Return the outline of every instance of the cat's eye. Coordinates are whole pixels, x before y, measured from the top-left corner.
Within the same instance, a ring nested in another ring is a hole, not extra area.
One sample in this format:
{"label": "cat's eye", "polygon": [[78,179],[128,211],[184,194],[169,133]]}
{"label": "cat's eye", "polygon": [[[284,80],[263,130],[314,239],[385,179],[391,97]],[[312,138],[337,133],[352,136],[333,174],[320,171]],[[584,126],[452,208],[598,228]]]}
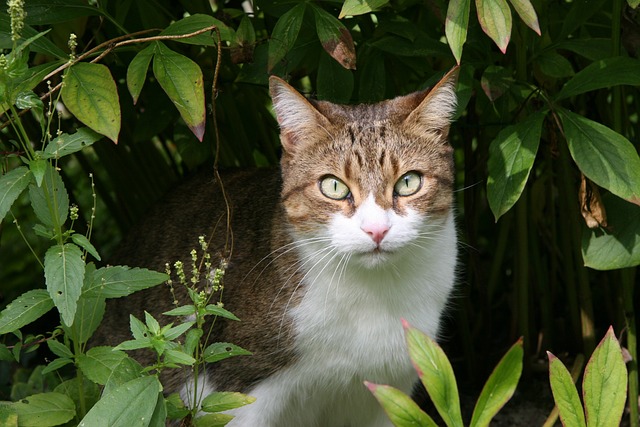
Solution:
{"label": "cat's eye", "polygon": [[338,200],[342,200],[349,196],[350,192],[348,186],[339,179],[334,176],[329,175],[324,177],[320,182],[319,186],[322,193],[327,197],[331,199]]}
{"label": "cat's eye", "polygon": [[400,196],[409,196],[414,194],[418,192],[422,186],[422,178],[420,174],[412,171],[405,174],[397,181],[394,187],[394,193]]}

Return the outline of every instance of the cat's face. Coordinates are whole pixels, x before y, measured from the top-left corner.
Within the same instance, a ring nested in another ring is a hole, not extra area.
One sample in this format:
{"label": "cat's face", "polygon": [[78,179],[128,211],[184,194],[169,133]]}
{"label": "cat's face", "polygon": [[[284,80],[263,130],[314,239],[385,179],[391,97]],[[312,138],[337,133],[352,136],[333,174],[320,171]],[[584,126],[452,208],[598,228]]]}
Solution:
{"label": "cat's face", "polygon": [[295,234],[301,239],[312,239],[340,254],[344,254],[368,267],[379,265],[412,245],[421,244],[441,228],[451,209],[454,174],[451,148],[447,141],[449,122],[455,108],[454,88],[457,70],[453,70],[429,92],[420,92],[371,105],[344,106],[323,102],[309,102],[284,82],[276,78],[271,78],[271,91],[280,127],[284,152],[282,160],[283,188],[282,197],[287,216]]}

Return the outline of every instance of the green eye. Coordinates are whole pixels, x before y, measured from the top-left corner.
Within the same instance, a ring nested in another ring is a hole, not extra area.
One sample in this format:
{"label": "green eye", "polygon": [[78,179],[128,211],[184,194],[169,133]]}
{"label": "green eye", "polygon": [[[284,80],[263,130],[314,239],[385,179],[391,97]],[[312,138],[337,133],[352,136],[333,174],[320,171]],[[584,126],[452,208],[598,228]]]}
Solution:
{"label": "green eye", "polygon": [[396,195],[403,196],[409,196],[414,194],[418,192],[422,185],[422,178],[420,174],[416,172],[408,172],[401,177],[396,183],[394,187],[394,191]]}
{"label": "green eye", "polygon": [[339,200],[345,199],[350,193],[350,191],[346,184],[345,184],[339,179],[330,175],[323,178],[320,182],[320,189],[323,194],[330,199]]}

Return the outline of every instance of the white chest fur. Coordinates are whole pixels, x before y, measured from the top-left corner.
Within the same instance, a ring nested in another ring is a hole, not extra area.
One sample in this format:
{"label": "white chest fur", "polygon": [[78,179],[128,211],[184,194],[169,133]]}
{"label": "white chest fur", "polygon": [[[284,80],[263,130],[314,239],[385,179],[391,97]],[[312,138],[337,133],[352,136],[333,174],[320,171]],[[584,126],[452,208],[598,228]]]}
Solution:
{"label": "white chest fur", "polygon": [[307,273],[299,291],[304,293],[301,303],[289,311],[295,326],[297,360],[286,369],[262,382],[251,393],[259,399],[253,404],[233,412],[236,418],[229,426],[268,427],[370,427],[391,425],[377,403],[363,384],[364,380],[392,385],[409,393],[417,378],[408,358],[401,322],[401,317],[433,337],[437,335],[440,316],[453,285],[456,254],[456,242],[453,216],[451,216],[421,243],[410,245],[394,253],[379,266],[369,267],[359,264],[357,260],[342,256],[329,250],[315,250],[309,247],[301,255],[307,262]]}

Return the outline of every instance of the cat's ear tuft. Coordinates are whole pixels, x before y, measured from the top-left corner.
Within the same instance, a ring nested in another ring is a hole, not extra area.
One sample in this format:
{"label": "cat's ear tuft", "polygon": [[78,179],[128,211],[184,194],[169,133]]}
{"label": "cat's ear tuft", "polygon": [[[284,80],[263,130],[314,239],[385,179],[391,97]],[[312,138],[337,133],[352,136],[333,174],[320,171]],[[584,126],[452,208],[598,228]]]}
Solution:
{"label": "cat's ear tuft", "polygon": [[457,97],[455,91],[459,71],[459,67],[454,67],[434,86],[426,93],[425,97],[420,103],[409,115],[404,121],[408,126],[432,132],[436,132],[445,137],[448,133],[449,127],[457,108]]}
{"label": "cat's ear tuft", "polygon": [[328,124],[328,120],[303,96],[295,89],[278,77],[271,76],[269,80],[270,93],[277,118],[281,131],[281,142],[285,152],[294,152],[303,143],[309,140],[312,135],[320,129],[325,128]]}

